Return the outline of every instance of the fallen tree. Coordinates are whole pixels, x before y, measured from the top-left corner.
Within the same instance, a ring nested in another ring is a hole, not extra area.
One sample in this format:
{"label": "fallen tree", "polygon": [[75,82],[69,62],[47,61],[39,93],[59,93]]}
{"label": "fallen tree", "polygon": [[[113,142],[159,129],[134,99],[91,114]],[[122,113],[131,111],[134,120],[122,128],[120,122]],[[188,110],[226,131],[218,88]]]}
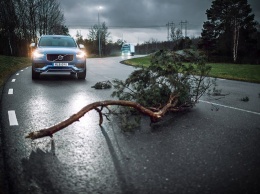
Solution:
{"label": "fallen tree", "polygon": [[[92,103],[84,107],[77,113],[65,120],[51,127],[32,132],[27,135],[26,138],[35,139],[50,136],[77,121],[87,113],[92,110],[96,110],[100,116],[99,125],[103,124],[103,116],[107,117],[107,113],[103,113],[104,108],[111,112],[109,106],[118,106],[129,107],[151,118],[151,122],[156,122],[163,118],[163,117],[167,112],[180,111],[184,109],[191,108],[197,103],[199,99],[213,83],[207,76],[211,68],[206,65],[202,57],[196,54],[186,50],[185,55],[181,55],[167,51],[159,51],[152,56],[151,61],[151,65],[147,68],[141,68],[135,71],[124,81],[118,80],[113,80],[115,90],[111,96],[116,97],[120,100],[106,100]],[[189,64],[183,64],[183,61],[188,59]]]}

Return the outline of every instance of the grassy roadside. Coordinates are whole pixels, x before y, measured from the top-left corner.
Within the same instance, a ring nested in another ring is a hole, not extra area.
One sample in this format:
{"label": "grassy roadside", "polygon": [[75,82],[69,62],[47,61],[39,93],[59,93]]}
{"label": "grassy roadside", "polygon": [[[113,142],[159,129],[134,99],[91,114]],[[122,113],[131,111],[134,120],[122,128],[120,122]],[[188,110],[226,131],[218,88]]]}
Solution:
{"label": "grassy roadside", "polygon": [[[249,82],[260,83],[260,65],[242,64],[221,63],[209,63],[209,64],[212,68],[212,69],[209,75],[211,77],[221,78],[226,79],[244,81]],[[145,67],[149,66],[150,62],[150,56],[146,56],[146,57],[137,58],[126,60],[124,62],[125,64],[134,66],[138,67],[142,66]]]}
{"label": "grassy roadside", "polygon": [[30,58],[22,57],[16,57],[6,56],[0,55],[0,87],[4,84],[5,80],[11,75],[20,69],[24,68],[30,65]]}
{"label": "grassy roadside", "polygon": [[125,64],[137,67],[148,67],[150,63],[151,57],[149,54],[148,56],[137,58],[136,58],[125,60],[122,62]]}

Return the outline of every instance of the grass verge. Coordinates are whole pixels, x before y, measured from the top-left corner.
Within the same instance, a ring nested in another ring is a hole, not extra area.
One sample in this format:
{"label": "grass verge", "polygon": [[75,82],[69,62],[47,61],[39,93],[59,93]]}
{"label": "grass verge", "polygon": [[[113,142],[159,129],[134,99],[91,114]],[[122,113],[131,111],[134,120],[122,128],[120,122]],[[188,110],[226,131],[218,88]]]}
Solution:
{"label": "grass verge", "polygon": [[17,71],[30,65],[30,58],[22,57],[16,57],[6,56],[0,55],[0,87],[4,84],[5,80],[11,75],[15,73]]}
{"label": "grass verge", "polygon": [[125,60],[122,62],[124,64],[133,66],[138,67],[148,67],[150,64],[151,57],[149,54],[148,56],[137,58],[136,58]]}
{"label": "grass verge", "polygon": [[[236,80],[249,82],[260,83],[260,65],[242,64],[221,63],[209,63],[209,64],[212,68],[209,75],[210,77],[223,78],[223,79]],[[147,67],[151,64],[150,63],[151,56],[147,56],[145,57],[137,58],[126,60],[122,63],[133,66],[140,67]]]}
{"label": "grass verge", "polygon": [[211,77],[223,78],[226,79],[244,81],[258,83],[260,83],[260,65],[242,64],[218,63],[209,63],[209,64],[212,68],[210,74]]}

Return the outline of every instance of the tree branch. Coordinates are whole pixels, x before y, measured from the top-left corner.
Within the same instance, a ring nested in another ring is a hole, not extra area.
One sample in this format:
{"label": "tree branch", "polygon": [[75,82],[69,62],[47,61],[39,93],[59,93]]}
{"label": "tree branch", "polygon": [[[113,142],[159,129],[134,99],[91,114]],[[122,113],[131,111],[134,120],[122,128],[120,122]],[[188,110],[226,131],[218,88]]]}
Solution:
{"label": "tree branch", "polygon": [[99,125],[102,125],[103,121],[102,111],[102,107],[101,109],[97,108],[94,109],[99,113],[100,120],[99,123]]}
{"label": "tree branch", "polygon": [[88,112],[94,109],[99,113],[100,121],[99,120],[99,125],[101,125],[103,121],[103,116],[102,111],[103,107],[107,107],[109,105],[114,105],[125,106],[134,108],[145,115],[149,116],[152,122],[157,122],[160,118],[164,116],[167,111],[174,106],[176,106],[178,99],[177,100],[178,95],[173,96],[172,94],[167,104],[160,110],[158,112],[154,112],[150,109],[146,108],[135,102],[130,101],[118,100],[115,101],[111,100],[101,101],[92,103],[84,107],[78,112],[67,119],[55,125],[48,128],[42,129],[41,130],[29,133],[26,137],[32,139],[32,140],[48,136],[51,137],[55,133],[65,128],[73,123],[77,121],[82,117]]}

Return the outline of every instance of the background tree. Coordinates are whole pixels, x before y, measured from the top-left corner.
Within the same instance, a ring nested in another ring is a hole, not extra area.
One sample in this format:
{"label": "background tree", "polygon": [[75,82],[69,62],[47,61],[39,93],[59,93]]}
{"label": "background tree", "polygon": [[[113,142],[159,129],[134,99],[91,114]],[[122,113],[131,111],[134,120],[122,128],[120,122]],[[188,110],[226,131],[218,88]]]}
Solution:
{"label": "background tree", "polygon": [[106,45],[106,48],[105,53],[108,55],[117,56],[121,55],[121,50],[122,44],[126,41],[120,40],[122,39],[118,39],[117,41],[113,43],[111,39]]}
{"label": "background tree", "polygon": [[15,44],[16,39],[16,35],[15,31],[17,27],[18,23],[18,19],[16,14],[16,10],[14,4],[12,0],[1,0],[0,3],[0,27],[1,47],[1,51],[2,55],[4,53],[8,55],[14,55],[16,51]]}
{"label": "background tree", "polygon": [[183,38],[182,31],[178,28],[177,28],[174,26],[172,26],[170,30],[170,40],[173,42],[172,47],[173,50],[176,50],[179,44],[181,39]]}
{"label": "background tree", "polygon": [[216,33],[214,29],[215,29],[215,25],[207,21],[208,22],[204,22],[203,27],[202,34],[201,32],[202,37],[201,38],[201,42],[199,44],[201,45],[202,49],[206,51],[208,58],[209,61],[211,54],[213,51],[215,47],[216,43]]}
{"label": "background tree", "polygon": [[47,34],[54,34],[54,30],[56,26],[61,26],[61,24],[64,20],[64,17],[62,12],[60,8],[60,4],[56,1],[50,0],[38,0],[39,2],[38,16],[39,20],[39,31],[40,35]]}
{"label": "background tree", "polygon": [[37,42],[37,36],[45,34],[68,34],[68,28],[64,24],[64,18],[60,5],[57,0],[0,0],[0,35],[2,42],[0,49],[0,54],[8,55],[23,56],[27,56],[29,50],[28,46],[30,42]]}
{"label": "background tree", "polygon": [[[242,49],[249,49],[247,48],[253,45],[246,42],[252,43],[252,34],[256,31],[254,19],[254,14],[251,14],[252,10],[250,6],[246,0],[213,0],[211,8],[206,11],[208,21],[204,23],[202,34],[202,43],[204,48],[209,48],[214,46],[216,51],[223,55],[226,53],[227,57],[232,58],[233,62],[237,62],[239,54],[245,54]],[[216,46],[214,44],[216,39]]]}
{"label": "background tree", "polygon": [[53,34],[64,35],[65,35],[69,36],[70,34],[69,35],[69,30],[67,26],[66,25],[56,24],[53,28]]}
{"label": "background tree", "polygon": [[108,28],[105,23],[104,21],[100,26],[96,24],[93,26],[91,28],[88,35],[89,41],[93,42],[92,43],[92,49],[91,49],[95,54],[99,53],[99,32],[100,34],[101,51],[102,55],[106,55],[106,46],[109,40],[110,32],[108,32]]}
{"label": "background tree", "polygon": [[122,39],[118,39],[115,44],[120,45],[118,46],[122,46],[125,42],[126,44],[126,41]]}
{"label": "background tree", "polygon": [[83,37],[79,31],[77,31],[76,36],[76,40],[78,44],[84,44],[84,42]]}

